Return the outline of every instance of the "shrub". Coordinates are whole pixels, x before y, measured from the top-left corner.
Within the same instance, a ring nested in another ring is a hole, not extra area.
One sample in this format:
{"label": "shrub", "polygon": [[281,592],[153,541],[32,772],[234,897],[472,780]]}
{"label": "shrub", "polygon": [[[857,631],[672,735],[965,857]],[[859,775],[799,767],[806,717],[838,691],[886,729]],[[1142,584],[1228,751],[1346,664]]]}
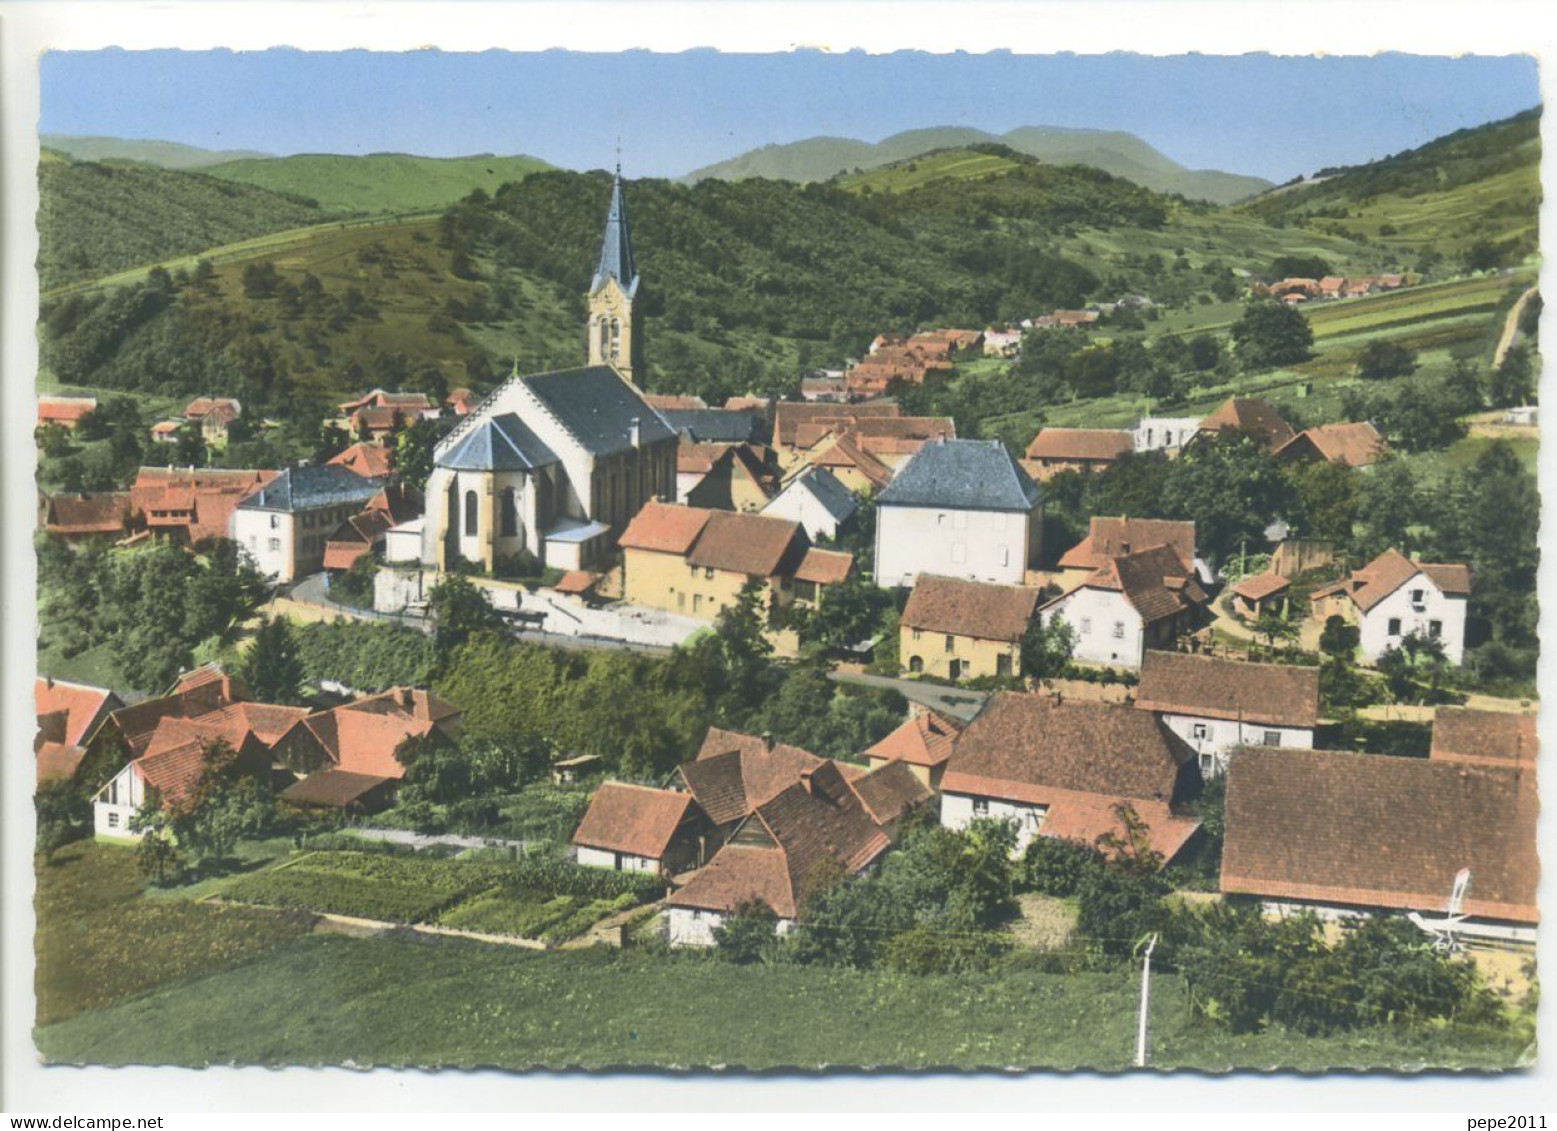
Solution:
{"label": "shrub", "polygon": [[965,973],[987,970],[1012,950],[1013,942],[1011,936],[991,931],[943,932],[927,925],[921,925],[891,937],[886,943],[883,952],[883,962],[887,968],[905,974]]}
{"label": "shrub", "polygon": [[738,964],[749,964],[768,959],[774,954],[777,944],[777,918],[770,908],[759,902],[746,902],[737,907],[736,911],[712,931],[720,957]]}
{"label": "shrub", "polygon": [[1050,896],[1067,897],[1076,895],[1089,870],[1102,864],[1101,856],[1092,848],[1082,843],[1039,835],[1030,842],[1023,856],[1019,876],[1022,887]]}

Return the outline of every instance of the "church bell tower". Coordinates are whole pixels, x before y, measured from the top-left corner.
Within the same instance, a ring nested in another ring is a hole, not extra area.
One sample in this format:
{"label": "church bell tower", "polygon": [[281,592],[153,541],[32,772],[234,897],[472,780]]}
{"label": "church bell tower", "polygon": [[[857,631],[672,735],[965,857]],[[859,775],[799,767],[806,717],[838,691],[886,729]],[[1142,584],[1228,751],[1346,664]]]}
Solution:
{"label": "church bell tower", "polygon": [[631,382],[641,369],[641,340],[632,315],[639,282],[632,249],[630,229],[619,164],[612,185],[610,207],[596,267],[587,296],[588,314],[587,365],[611,365]]}

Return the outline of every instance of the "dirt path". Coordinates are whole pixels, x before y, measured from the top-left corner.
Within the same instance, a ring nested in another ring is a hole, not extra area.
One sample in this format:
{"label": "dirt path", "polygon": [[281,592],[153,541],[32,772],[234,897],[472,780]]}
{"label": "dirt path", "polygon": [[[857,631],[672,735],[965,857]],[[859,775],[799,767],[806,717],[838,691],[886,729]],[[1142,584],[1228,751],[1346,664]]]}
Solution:
{"label": "dirt path", "polygon": [[1518,333],[1519,318],[1527,305],[1537,292],[1537,288],[1532,286],[1523,293],[1511,309],[1505,321],[1504,327],[1493,356],[1493,368],[1499,367],[1509,351],[1515,343]]}

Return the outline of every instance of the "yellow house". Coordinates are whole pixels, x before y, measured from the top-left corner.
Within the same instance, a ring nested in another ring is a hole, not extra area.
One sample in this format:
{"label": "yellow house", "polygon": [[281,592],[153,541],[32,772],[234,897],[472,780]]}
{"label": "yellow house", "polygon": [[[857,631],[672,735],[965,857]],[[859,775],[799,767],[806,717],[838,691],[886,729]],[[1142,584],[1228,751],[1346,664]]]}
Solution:
{"label": "yellow house", "polygon": [[907,672],[955,680],[995,676],[1019,676],[1021,672],[1021,641],[1035,613],[1040,594],[1038,590],[921,573],[900,618],[900,659]]}
{"label": "yellow house", "polygon": [[899,727],[863,753],[872,772],[894,761],[904,762],[919,781],[938,791],[941,778],[963,724],[948,716],[925,709],[920,710]]}
{"label": "yellow house", "polygon": [[684,483],[688,485],[679,500],[694,507],[755,513],[763,509],[778,492],[778,475],[765,465],[755,446],[751,444],[692,443],[683,438],[678,449],[677,466],[678,492]]}
{"label": "yellow house", "polygon": [[800,524],[771,517],[649,502],[626,528],[619,543],[624,558],[624,597],[628,603],[660,609],[712,622],[723,610],[735,604],[743,588],[752,580],[763,583],[762,604],[815,601],[823,587],[844,580],[852,564],[852,555],[814,550]]}

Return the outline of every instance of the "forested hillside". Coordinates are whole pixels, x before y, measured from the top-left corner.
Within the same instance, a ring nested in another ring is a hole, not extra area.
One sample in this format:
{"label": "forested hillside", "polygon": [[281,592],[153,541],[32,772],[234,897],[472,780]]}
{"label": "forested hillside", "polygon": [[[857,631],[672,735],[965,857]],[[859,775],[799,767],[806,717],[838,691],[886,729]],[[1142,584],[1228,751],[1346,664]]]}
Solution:
{"label": "forested hillside", "polygon": [[199,173],[177,171],[136,164],[106,164],[52,160],[40,163],[39,272],[44,290],[275,231],[321,222],[327,216],[314,201],[229,182]]}
{"label": "forested hillside", "polygon": [[208,171],[214,177],[314,199],[324,208],[341,213],[418,212],[444,208],[478,188],[491,192],[504,182],[516,180],[551,166],[533,157],[480,155],[455,158],[437,158],[384,153],[355,156],[328,154],[303,154],[275,158],[240,160],[211,167]]}
{"label": "forested hillside", "polygon": [[1476,252],[1474,267],[1512,266],[1538,249],[1537,223],[1540,201],[1540,108],[1536,108],[1503,121],[1452,133],[1420,147],[1364,165],[1318,171],[1313,182],[1280,188],[1242,206],[1245,212],[1268,222],[1301,224],[1340,235],[1373,240],[1386,247],[1444,256]]}

